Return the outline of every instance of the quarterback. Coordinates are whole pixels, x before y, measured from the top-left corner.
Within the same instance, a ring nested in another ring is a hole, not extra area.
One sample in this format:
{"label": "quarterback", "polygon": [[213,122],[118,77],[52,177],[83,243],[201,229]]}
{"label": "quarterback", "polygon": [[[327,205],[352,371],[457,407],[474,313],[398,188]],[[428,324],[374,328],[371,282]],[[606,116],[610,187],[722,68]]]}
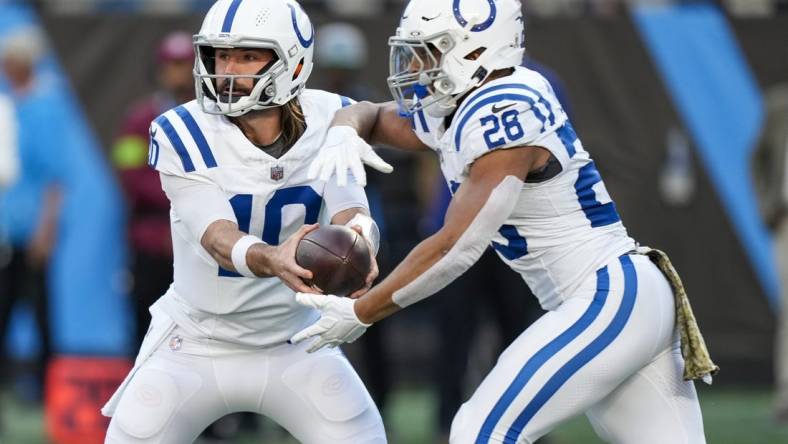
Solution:
{"label": "quarterback", "polygon": [[[328,92],[303,89],[313,67],[314,32],[308,16],[294,0],[220,0],[208,11],[199,34],[194,36],[196,100],[167,111],[152,122],[148,164],[160,172],[162,185],[170,201],[174,257],[174,283],[151,308],[152,322],[131,372],[102,412],[112,418],[106,438],[107,443],[191,443],[210,423],[232,412],[255,412],[275,420],[302,443],[386,443],[381,417],[357,374],[338,349],[308,355],[305,346],[288,344],[290,336],[319,318],[319,311],[296,304],[294,293],[311,291],[302,280],[312,275],[294,262],[296,244],[319,223],[346,224],[362,232],[374,253],[379,239],[374,222],[368,216],[368,204],[362,187],[353,183],[349,188],[307,178],[307,163],[315,157],[335,112],[352,101]],[[367,282],[378,274],[374,266]]]}
{"label": "quarterback", "polygon": [[547,313],[519,336],[456,415],[451,428],[450,443],[532,443],[566,419],[585,413],[601,438],[609,442],[630,444],[705,443],[701,413],[693,383],[684,379],[676,300],[670,282],[650,258],[629,236],[589,153],[585,150],[549,84],[539,73],[522,67],[525,34],[520,0],[412,0],[405,10],[395,35],[390,38],[391,74],[388,81],[396,102],[387,104],[360,103],[339,111],[310,173],[325,179],[351,168],[357,180],[370,150],[367,142],[387,144],[409,150],[435,150],[453,197],[442,230],[420,243],[386,279],[358,299],[299,293],[299,303],[322,310],[322,320],[293,337],[294,343],[314,337],[310,351],[357,339],[369,325],[435,293],[469,269],[490,244],[506,264],[523,276]]}

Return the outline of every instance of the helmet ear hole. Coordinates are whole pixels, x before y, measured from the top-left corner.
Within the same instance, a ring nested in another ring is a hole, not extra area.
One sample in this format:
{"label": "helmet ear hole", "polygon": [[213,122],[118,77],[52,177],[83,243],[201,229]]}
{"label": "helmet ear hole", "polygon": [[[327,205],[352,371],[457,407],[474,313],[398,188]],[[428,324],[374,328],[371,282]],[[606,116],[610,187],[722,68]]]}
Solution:
{"label": "helmet ear hole", "polygon": [[487,48],[485,47],[481,47],[472,51],[465,56],[464,59],[471,61],[475,61],[476,60],[485,52]]}

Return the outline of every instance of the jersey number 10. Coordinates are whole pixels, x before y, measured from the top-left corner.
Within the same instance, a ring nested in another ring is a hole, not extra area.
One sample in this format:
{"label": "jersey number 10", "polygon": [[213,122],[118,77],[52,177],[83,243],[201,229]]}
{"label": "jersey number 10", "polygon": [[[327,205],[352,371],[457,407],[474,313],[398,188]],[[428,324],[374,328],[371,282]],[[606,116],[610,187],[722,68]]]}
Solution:
{"label": "jersey number 10", "polygon": [[[322,198],[311,186],[296,186],[298,187],[285,188],[277,190],[266,203],[265,210],[265,216],[262,230],[251,228],[253,195],[244,194],[234,196],[230,201],[238,223],[239,230],[248,234],[261,235],[262,240],[269,245],[279,245],[282,228],[282,212],[284,207],[288,205],[302,205],[305,210],[304,224],[313,224],[317,222],[322,205]],[[241,277],[241,275],[219,267],[219,276],[228,277]]]}

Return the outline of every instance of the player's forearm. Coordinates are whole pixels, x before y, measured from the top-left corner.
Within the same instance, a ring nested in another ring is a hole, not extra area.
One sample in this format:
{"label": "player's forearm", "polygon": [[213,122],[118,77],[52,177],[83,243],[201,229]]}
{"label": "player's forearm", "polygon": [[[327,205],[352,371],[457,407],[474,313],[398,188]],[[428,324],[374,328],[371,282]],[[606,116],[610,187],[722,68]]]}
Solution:
{"label": "player's forearm", "polygon": [[396,102],[387,102],[379,105],[378,112],[378,118],[370,136],[372,143],[385,145],[408,151],[425,151],[430,149],[419,138],[413,130],[412,119],[401,114],[399,106]]}
{"label": "player's forearm", "polygon": [[331,124],[332,127],[337,126],[348,126],[354,129],[360,137],[371,144],[371,136],[377,120],[380,107],[380,105],[365,101],[357,103],[341,109],[337,111]]}
{"label": "player's forearm", "polygon": [[[240,231],[234,222],[223,220],[215,222],[208,227],[202,239],[202,245],[221,267],[227,270],[237,271],[232,260],[232,250],[236,243],[247,234]],[[273,260],[275,247],[263,244],[256,244],[249,248],[246,258],[250,270],[258,277],[269,277],[274,276]]]}
{"label": "player's forearm", "polygon": [[393,299],[394,293],[411,283],[437,263],[453,246],[453,241],[447,236],[439,232],[417,245],[386,279],[376,286],[356,302],[356,314],[363,323],[373,323],[385,318],[402,309]]}
{"label": "player's forearm", "polygon": [[[523,185],[522,179],[515,176],[506,176],[499,182],[497,177],[478,177],[473,169],[468,183],[461,186],[448,210],[444,227],[436,234],[419,244],[388,278],[357,302],[356,314],[362,322],[368,323],[377,321],[404,307],[415,303],[436,293],[467,271],[481,256],[490,243],[494,235],[511,214]],[[533,160],[525,160],[525,167],[529,167]],[[480,164],[498,166],[485,160]]]}
{"label": "player's forearm", "polygon": [[369,211],[365,208],[358,207],[360,208],[352,208],[345,210],[339,212],[333,216],[331,220],[331,224],[338,225],[345,225],[349,222],[358,214],[369,216]]}
{"label": "player's forearm", "polygon": [[384,145],[408,151],[423,151],[428,149],[413,131],[410,118],[400,115],[398,105],[394,102],[381,103],[361,102],[337,111],[331,126],[349,126],[355,129],[359,136],[369,144]]}

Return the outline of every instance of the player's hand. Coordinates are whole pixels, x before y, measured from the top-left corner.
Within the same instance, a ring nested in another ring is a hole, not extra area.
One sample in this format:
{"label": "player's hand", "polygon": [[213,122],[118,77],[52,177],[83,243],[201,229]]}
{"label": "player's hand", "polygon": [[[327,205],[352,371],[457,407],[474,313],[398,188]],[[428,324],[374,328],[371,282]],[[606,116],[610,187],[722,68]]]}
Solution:
{"label": "player's hand", "polygon": [[358,136],[357,132],[351,126],[336,126],[330,128],[323,143],[316,157],[312,162],[308,171],[308,178],[313,180],[318,178],[323,181],[328,181],[334,173],[337,177],[337,184],[342,187],[347,185],[348,169],[359,185],[366,186],[366,175],[363,163],[383,173],[389,173],[393,171],[393,167],[377,155],[371,146]]}
{"label": "player's hand", "polygon": [[363,234],[363,230],[360,226],[357,225],[350,227],[355,231],[366,241],[369,249],[371,261],[371,268],[369,273],[366,278],[364,287],[360,289],[348,296],[352,299],[357,299],[368,292],[379,275],[379,270],[373,245]]}
{"label": "player's hand", "polygon": [[358,319],[354,307],[356,301],[348,298],[342,298],[331,295],[320,295],[301,293],[296,293],[296,301],[301,305],[317,309],[321,312],[321,317],[317,322],[297,333],[291,338],[290,342],[296,344],[313,337],[318,338],[307,351],[312,353],[326,346],[335,347],[343,343],[352,343],[361,336],[371,324],[365,324]]}
{"label": "player's hand", "polygon": [[297,292],[314,293],[317,291],[306,284],[303,280],[309,280],[313,278],[312,272],[298,265],[295,259],[297,246],[301,239],[307,234],[318,228],[318,224],[312,225],[304,225],[300,229],[281,244],[275,248],[272,262],[273,274],[280,278],[288,287]]}

